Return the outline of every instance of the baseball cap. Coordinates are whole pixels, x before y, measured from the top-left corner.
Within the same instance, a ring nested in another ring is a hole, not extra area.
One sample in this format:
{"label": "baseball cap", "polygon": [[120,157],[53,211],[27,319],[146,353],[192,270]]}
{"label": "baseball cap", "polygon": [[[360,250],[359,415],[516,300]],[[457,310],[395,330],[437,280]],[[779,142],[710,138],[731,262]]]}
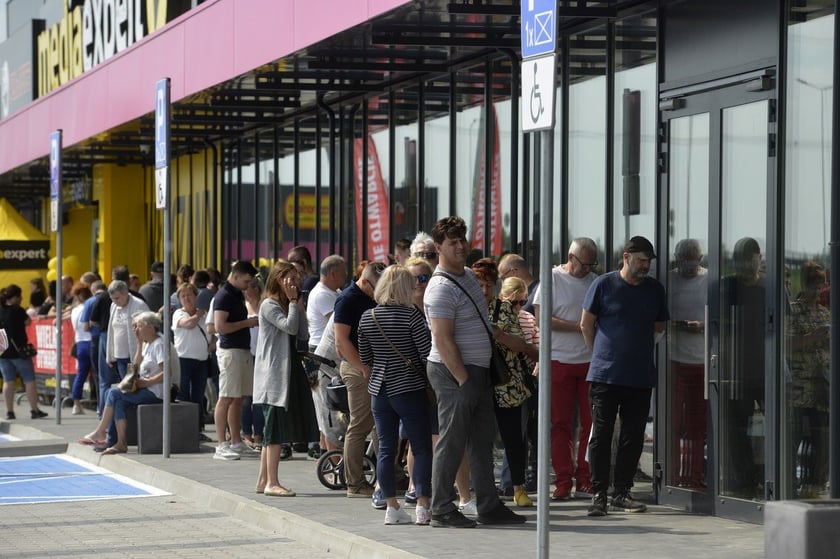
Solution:
{"label": "baseball cap", "polygon": [[164,264],[161,262],[153,262],[150,269],[152,273],[164,273]]}
{"label": "baseball cap", "polygon": [[657,258],[652,243],[646,238],[642,236],[635,236],[628,240],[624,247],[624,252],[631,253],[643,253],[648,258],[652,259]]}

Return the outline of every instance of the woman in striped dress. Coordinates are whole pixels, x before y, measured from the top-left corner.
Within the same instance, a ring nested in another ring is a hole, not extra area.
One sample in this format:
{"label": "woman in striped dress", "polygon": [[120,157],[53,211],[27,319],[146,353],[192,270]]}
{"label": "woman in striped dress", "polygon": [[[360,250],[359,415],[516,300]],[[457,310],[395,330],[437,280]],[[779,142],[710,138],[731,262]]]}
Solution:
{"label": "woman in striped dress", "polygon": [[398,524],[411,522],[411,517],[400,507],[396,497],[394,463],[399,441],[399,423],[402,422],[414,453],[413,479],[418,499],[416,510],[416,524],[428,524],[431,518],[430,508],[432,447],[425,373],[425,360],[431,349],[431,338],[422,315],[412,302],[412,295],[416,282],[414,275],[406,267],[395,265],[384,270],[373,296],[379,306],[364,312],[359,323],[358,349],[361,360],[371,366],[368,392],[372,395],[371,407],[379,440],[379,451],[377,455],[377,479],[387,503],[385,524]]}

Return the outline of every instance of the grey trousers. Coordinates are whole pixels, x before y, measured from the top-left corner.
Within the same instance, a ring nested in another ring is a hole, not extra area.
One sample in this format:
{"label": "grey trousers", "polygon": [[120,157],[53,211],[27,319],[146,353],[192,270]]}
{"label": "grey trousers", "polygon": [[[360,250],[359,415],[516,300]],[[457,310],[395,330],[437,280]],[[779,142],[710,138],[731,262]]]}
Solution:
{"label": "grey trousers", "polygon": [[466,448],[472,484],[475,491],[477,509],[480,515],[489,512],[500,504],[496,491],[493,464],[493,444],[496,431],[492,387],[487,369],[470,365],[466,367],[469,375],[468,381],[461,387],[446,367],[442,363],[428,362],[427,369],[429,380],[437,395],[439,426],[439,438],[434,451],[432,470],[432,497],[431,506],[433,514],[444,514],[457,510],[454,481]]}

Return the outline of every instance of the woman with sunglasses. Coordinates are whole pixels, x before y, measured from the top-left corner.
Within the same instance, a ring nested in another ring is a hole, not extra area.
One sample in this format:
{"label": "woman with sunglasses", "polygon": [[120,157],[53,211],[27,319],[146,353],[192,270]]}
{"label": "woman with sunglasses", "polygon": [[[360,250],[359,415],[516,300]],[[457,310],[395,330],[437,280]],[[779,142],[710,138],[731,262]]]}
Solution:
{"label": "woman with sunglasses", "polygon": [[524,487],[527,456],[527,443],[525,433],[524,405],[531,394],[525,382],[525,375],[529,374],[524,359],[526,355],[535,356],[539,353],[535,347],[525,343],[517,312],[510,301],[496,298],[495,293],[499,275],[495,261],[489,258],[482,258],[475,263],[472,268],[485,297],[488,308],[490,322],[495,326],[496,344],[503,354],[511,372],[511,378],[508,384],[494,387],[495,413],[500,435],[505,447],[505,454],[510,468],[511,480],[514,492],[513,500],[517,506],[534,506]]}

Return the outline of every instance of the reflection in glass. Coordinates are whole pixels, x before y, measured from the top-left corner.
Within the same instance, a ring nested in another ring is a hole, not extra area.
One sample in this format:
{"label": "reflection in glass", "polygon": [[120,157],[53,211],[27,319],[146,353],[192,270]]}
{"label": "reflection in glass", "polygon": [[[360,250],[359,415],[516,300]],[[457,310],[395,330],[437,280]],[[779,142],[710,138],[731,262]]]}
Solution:
{"label": "reflection in glass", "polygon": [[705,364],[705,316],[708,288],[708,274],[702,249],[708,242],[709,156],[709,113],[703,113],[669,120],[669,246],[673,248],[673,259],[669,263],[667,291],[671,319],[668,325],[668,416],[667,484],[701,491],[706,487],[707,427],[707,402],[704,396]]}
{"label": "reflection in glass", "polygon": [[722,117],[721,176],[721,263],[720,300],[721,434],[719,453],[721,464],[720,494],[747,499],[764,499],[765,439],[764,415],[765,405],[765,311],[767,304],[762,244],[766,233],[767,167],[767,100],[724,109]]}
{"label": "reflection in glass", "polygon": [[781,371],[782,396],[780,446],[780,499],[828,498],[827,476],[828,466],[828,400],[830,360],[828,322],[830,310],[826,272],[830,264],[828,247],[829,209],[831,205],[830,166],[832,147],[830,125],[832,121],[832,83],[834,24],[830,5],[823,0],[809,0],[791,8],[793,25],[788,28],[787,112],[785,158],[784,243],[785,313]]}

